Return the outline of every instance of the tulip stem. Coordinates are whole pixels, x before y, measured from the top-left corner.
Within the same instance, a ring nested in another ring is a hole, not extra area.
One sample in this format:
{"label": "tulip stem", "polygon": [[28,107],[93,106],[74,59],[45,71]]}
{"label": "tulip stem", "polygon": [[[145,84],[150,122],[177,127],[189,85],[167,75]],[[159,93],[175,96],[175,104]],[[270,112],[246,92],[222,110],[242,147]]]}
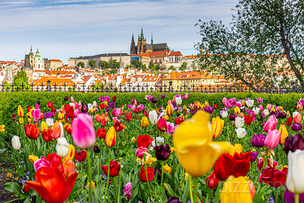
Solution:
{"label": "tulip stem", "polygon": [[104,203],[106,198],[107,198],[108,192],[109,181],[110,171],[110,162],[111,148],[109,147],[108,161],[108,165],[107,178],[107,183],[106,188],[105,195],[103,199],[103,203]]}
{"label": "tulip stem", "polygon": [[[198,181],[198,177],[194,177],[193,180],[194,178],[193,186],[194,184],[194,200],[196,203],[197,195]],[[199,200],[198,202],[200,202]]]}
{"label": "tulip stem", "polygon": [[161,161],[161,171],[162,169],[161,180],[160,191],[162,191],[163,181],[163,173],[164,175],[163,166],[163,161]]}
{"label": "tulip stem", "polygon": [[91,166],[90,159],[91,151],[92,150],[88,149],[88,158],[87,156],[88,161],[88,165],[89,179],[89,203],[92,203],[92,186],[93,188],[92,183],[92,177]]}
{"label": "tulip stem", "polygon": [[297,193],[295,193],[295,203],[299,203],[299,194]]}
{"label": "tulip stem", "polygon": [[194,203],[193,199],[192,188],[192,178],[190,174],[189,177],[189,185],[190,197],[191,203]]}

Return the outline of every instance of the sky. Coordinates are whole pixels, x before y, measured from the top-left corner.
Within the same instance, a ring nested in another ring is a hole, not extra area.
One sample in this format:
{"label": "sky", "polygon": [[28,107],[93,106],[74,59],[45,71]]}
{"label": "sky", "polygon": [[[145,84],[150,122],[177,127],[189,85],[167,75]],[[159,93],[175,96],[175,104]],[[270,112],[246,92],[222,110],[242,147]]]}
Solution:
{"label": "sky", "polygon": [[235,13],[231,10],[237,4],[238,0],[125,0],[52,0],[0,0],[0,60],[14,60],[19,62],[24,59],[25,53],[29,52],[31,45],[35,54],[38,46],[40,54],[44,58],[55,59],[61,59],[66,65],[69,57],[87,56],[105,53],[129,53],[132,34],[134,34],[136,43],[142,27],[148,44],[150,42],[152,33],[154,43],[167,43],[170,49],[176,51],[180,51],[184,55],[189,55],[198,53],[194,46],[195,43],[200,42],[199,27],[194,25],[201,19],[202,21],[217,20],[221,20],[228,25],[231,21],[231,16]]}

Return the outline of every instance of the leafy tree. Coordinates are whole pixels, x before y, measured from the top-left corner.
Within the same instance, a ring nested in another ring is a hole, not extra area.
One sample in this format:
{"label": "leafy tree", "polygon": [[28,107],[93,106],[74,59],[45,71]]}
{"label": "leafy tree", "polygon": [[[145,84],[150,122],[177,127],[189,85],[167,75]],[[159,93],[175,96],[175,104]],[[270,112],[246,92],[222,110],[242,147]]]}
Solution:
{"label": "leafy tree", "polygon": [[147,68],[146,64],[142,65],[142,71],[145,72]]}
{"label": "leafy tree", "polygon": [[93,68],[95,64],[96,61],[92,59],[89,61],[89,65]]}
{"label": "leafy tree", "polygon": [[284,75],[282,71],[290,71],[294,72],[297,81],[303,86],[303,75],[300,74],[304,69],[303,59],[304,55],[303,51],[304,47],[302,40],[304,36],[304,0],[266,0],[240,0],[234,10],[236,13],[233,17],[231,26],[227,27],[220,21],[203,22],[199,19],[200,33],[202,36],[202,42],[196,45],[198,49],[208,46],[210,55],[204,55],[200,57],[201,68],[206,70],[215,71],[225,75],[226,78],[237,82],[241,82],[255,89],[257,84],[289,84],[290,78]]}
{"label": "leafy tree", "polygon": [[21,70],[17,72],[16,77],[15,75],[13,79],[14,85],[14,87],[19,88],[17,89],[22,90],[22,82],[24,86],[23,85],[23,90],[26,90],[26,88],[30,89],[30,83],[29,85],[28,77],[25,71]]}
{"label": "leafy tree", "polygon": [[118,63],[116,59],[113,60],[111,56],[111,58],[109,64],[109,68],[114,69],[114,68],[118,68],[120,64],[119,61]]}
{"label": "leafy tree", "polygon": [[148,65],[149,69],[154,70],[155,70],[155,66],[152,62],[151,60],[149,63],[149,67]]}
{"label": "leafy tree", "polygon": [[174,66],[171,65],[168,70],[175,70]]}
{"label": "leafy tree", "polygon": [[185,63],[184,61],[183,63],[179,69],[179,70],[183,70],[182,71],[186,69],[187,65],[186,61]]}
{"label": "leafy tree", "polygon": [[105,86],[104,82],[98,82],[98,83],[94,85],[94,89],[96,92],[97,89],[97,87],[100,92]]}
{"label": "leafy tree", "polygon": [[112,71],[111,69],[109,73],[112,74],[116,74],[117,73],[117,69],[112,69]]}
{"label": "leafy tree", "polygon": [[84,68],[85,66],[84,62],[80,62],[76,65],[79,67],[80,67]]}
{"label": "leafy tree", "polygon": [[131,63],[131,65],[135,66],[134,67],[138,68],[143,64],[136,59],[133,59]]}
{"label": "leafy tree", "polygon": [[107,69],[109,66],[109,65],[107,61],[100,60],[98,63],[98,66],[103,69]]}
{"label": "leafy tree", "polygon": [[160,70],[161,67],[160,64],[157,64],[155,67],[156,70]]}
{"label": "leafy tree", "polygon": [[20,79],[25,82],[28,82],[28,78],[29,79],[25,71],[23,70],[19,70],[16,75],[16,77],[15,75],[13,79],[14,83],[15,83],[17,79]]}

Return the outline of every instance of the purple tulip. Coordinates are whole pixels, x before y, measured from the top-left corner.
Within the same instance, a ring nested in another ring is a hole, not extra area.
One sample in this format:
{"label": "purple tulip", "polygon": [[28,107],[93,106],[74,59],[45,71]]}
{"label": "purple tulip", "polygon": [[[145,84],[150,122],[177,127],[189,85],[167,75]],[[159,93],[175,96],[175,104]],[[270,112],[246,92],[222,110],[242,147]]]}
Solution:
{"label": "purple tulip", "polygon": [[301,131],[302,129],[302,124],[300,123],[295,123],[291,125],[291,129],[294,131]]}
{"label": "purple tulip", "polygon": [[172,196],[170,197],[169,198],[166,203],[182,203],[182,201],[180,201],[178,197]]}
{"label": "purple tulip", "polygon": [[168,144],[164,145],[158,145],[160,146],[156,145],[154,148],[155,152],[155,157],[159,160],[164,161],[168,159],[171,153],[171,150]]}
{"label": "purple tulip", "polygon": [[262,134],[254,134],[252,138],[251,143],[254,147],[262,147],[264,146],[265,136]]}
{"label": "purple tulip", "polygon": [[234,121],[236,119],[237,115],[234,113],[230,113],[229,115],[229,119],[232,121]]}
{"label": "purple tulip", "polygon": [[257,157],[257,152],[253,151],[251,153],[250,161],[252,162],[256,161]]}
{"label": "purple tulip", "polygon": [[[294,193],[290,192],[287,188],[284,193],[284,198],[286,202],[287,203],[294,203],[295,201],[295,197]],[[299,196],[299,202],[304,202],[304,193],[301,193]]]}
{"label": "purple tulip", "polygon": [[210,106],[206,107],[204,107],[204,111],[210,113],[210,115],[213,111],[213,108]]}
{"label": "purple tulip", "polygon": [[151,102],[153,103],[157,103],[157,98],[153,97],[152,99],[151,97]]}
{"label": "purple tulip", "polygon": [[162,96],[161,94],[161,99],[163,99],[164,101],[165,97],[165,94],[163,94]]}
{"label": "purple tulip", "polygon": [[299,133],[297,134],[292,137],[290,134],[286,139],[284,143],[284,149],[283,149],[288,156],[288,154],[289,151],[295,152],[298,148],[300,150],[304,150],[304,140],[303,136]]}

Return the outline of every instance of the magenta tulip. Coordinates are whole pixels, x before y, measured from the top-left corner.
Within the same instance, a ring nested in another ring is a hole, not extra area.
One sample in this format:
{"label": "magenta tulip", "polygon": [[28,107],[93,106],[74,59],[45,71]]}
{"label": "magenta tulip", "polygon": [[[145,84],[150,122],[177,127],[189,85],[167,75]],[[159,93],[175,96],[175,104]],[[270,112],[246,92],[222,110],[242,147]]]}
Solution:
{"label": "magenta tulip", "polygon": [[265,140],[264,144],[266,148],[271,149],[272,149],[276,148],[279,143],[281,137],[281,133],[279,131],[275,129],[276,130],[273,130],[269,132],[268,133]]}
{"label": "magenta tulip", "polygon": [[93,121],[92,117],[88,115],[82,114],[79,113],[76,118],[75,117],[72,123],[72,137],[77,147],[83,149],[87,149],[94,145],[96,141],[96,136],[94,128]]}
{"label": "magenta tulip", "polygon": [[40,109],[35,109],[31,110],[31,113],[35,121],[39,120],[41,115],[41,113]]}
{"label": "magenta tulip", "polygon": [[184,99],[188,99],[189,95],[190,94],[186,93],[185,92]]}
{"label": "magenta tulip", "polygon": [[272,131],[276,129],[277,122],[277,118],[273,115],[271,115],[267,121],[264,126],[264,130],[267,134],[269,131]]}
{"label": "magenta tulip", "polygon": [[122,115],[122,110],[120,108],[116,108],[112,111],[112,115],[115,117],[118,117]]}

